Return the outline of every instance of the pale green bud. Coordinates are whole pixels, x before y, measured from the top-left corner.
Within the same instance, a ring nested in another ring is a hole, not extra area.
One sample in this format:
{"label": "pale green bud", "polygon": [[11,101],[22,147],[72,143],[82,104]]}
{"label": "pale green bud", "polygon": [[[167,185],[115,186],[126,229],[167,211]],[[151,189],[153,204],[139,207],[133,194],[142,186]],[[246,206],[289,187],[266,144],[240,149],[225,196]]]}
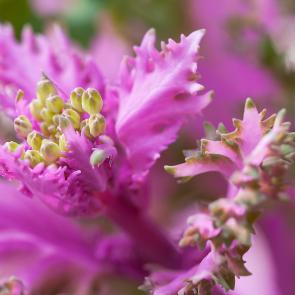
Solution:
{"label": "pale green bud", "polygon": [[82,107],[84,111],[91,115],[97,114],[101,111],[103,106],[103,102],[102,98],[98,92],[98,91],[92,88],[89,88],[83,93],[82,98]]}
{"label": "pale green bud", "polygon": [[45,106],[46,100],[49,96],[51,96],[57,94],[57,91],[54,85],[51,81],[46,78],[45,78],[38,82],[37,87],[37,97]]}
{"label": "pale green bud", "polygon": [[86,119],[82,121],[80,125],[80,128],[81,132],[83,131],[86,137],[87,137],[91,139],[92,137],[90,133],[90,129],[88,123],[90,122],[88,121],[90,120]]}
{"label": "pale green bud", "polygon": [[15,152],[16,150],[16,149],[21,145],[13,141],[9,141],[11,142],[6,142],[4,145],[5,148],[10,152]]}
{"label": "pale green bud", "polygon": [[55,143],[49,140],[45,139],[42,142],[41,148],[40,150],[41,154],[46,162],[46,163],[50,164],[55,162],[61,155],[61,152],[59,146]]}
{"label": "pale green bud", "polygon": [[42,120],[41,111],[43,107],[43,106],[42,102],[38,99],[34,99],[30,104],[29,106],[30,110],[30,111],[32,115],[36,120],[40,121]]}
{"label": "pale green bud", "polygon": [[92,166],[96,166],[102,164],[106,158],[107,156],[106,152],[104,150],[100,149],[95,149],[92,153],[90,157],[90,163]]}
{"label": "pale green bud", "polygon": [[57,131],[56,126],[52,124],[48,126],[48,130],[51,136],[52,136],[56,135]]}
{"label": "pale green bud", "polygon": [[49,126],[50,126],[52,125],[46,122],[42,122],[40,126],[42,133],[43,134],[46,136],[50,136],[51,134],[49,130]]}
{"label": "pale green bud", "polygon": [[87,119],[83,119],[85,120],[81,121],[80,126],[81,130],[88,125],[89,120]]}
{"label": "pale green bud", "polygon": [[24,96],[24,91],[19,89],[17,92],[16,97],[16,102],[21,102],[19,101],[23,100]]}
{"label": "pale green bud", "polygon": [[30,146],[35,150],[39,150],[41,146],[42,142],[42,138],[43,139],[41,135],[35,131],[33,131],[29,133],[27,137],[27,141]]}
{"label": "pale green bud", "polygon": [[92,115],[89,119],[88,124],[90,130],[90,134],[94,137],[96,137],[104,133],[106,125],[105,120],[105,118],[100,114],[94,114],[96,115]]}
{"label": "pale green bud", "polygon": [[53,118],[53,120],[54,124],[58,126],[60,130],[63,130],[71,124],[71,122],[69,118],[68,118],[64,115],[55,115]]}
{"label": "pale green bud", "polygon": [[80,116],[75,110],[71,109],[66,109],[65,111],[64,109],[63,115],[70,120],[72,125],[74,128],[75,129],[79,129],[80,127]]}
{"label": "pale green bud", "polygon": [[62,134],[59,138],[59,146],[60,150],[64,152],[68,151],[68,144],[67,142],[64,134]]}
{"label": "pale green bud", "polygon": [[64,106],[64,102],[60,96],[54,95],[55,96],[50,96],[46,101],[46,106],[50,112],[57,114],[62,112]]}
{"label": "pale green bud", "polygon": [[24,160],[28,160],[30,164],[30,167],[33,168],[38,164],[44,161],[41,155],[38,151],[34,150],[27,150],[24,155]]}
{"label": "pale green bud", "polygon": [[28,134],[32,131],[32,125],[29,119],[24,115],[19,115],[14,121],[14,128],[16,132],[20,137],[25,138],[26,138]]}
{"label": "pale green bud", "polygon": [[40,117],[41,116],[43,121],[48,123],[52,123],[53,122],[52,117],[53,119],[54,114],[53,112],[46,108],[43,108],[40,113]]}
{"label": "pale green bud", "polygon": [[82,103],[82,96],[84,92],[84,89],[80,87],[77,87],[71,92],[70,99],[71,104],[73,108],[79,112],[83,112]]}

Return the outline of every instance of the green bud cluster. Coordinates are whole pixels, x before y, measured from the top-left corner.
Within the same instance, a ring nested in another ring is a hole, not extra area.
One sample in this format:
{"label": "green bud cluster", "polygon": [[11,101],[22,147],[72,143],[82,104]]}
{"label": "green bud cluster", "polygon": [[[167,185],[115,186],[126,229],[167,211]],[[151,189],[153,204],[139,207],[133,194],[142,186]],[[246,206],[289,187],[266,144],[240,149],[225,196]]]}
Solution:
{"label": "green bud cluster", "polygon": [[[40,131],[33,130],[33,124],[27,116],[23,115],[18,116],[14,121],[14,128],[18,136],[22,139],[26,140],[31,149],[24,151],[21,157],[24,160],[29,161],[31,168],[35,167],[38,163],[43,162],[47,165],[56,163],[63,154],[69,150],[64,131],[67,127],[71,126],[78,132],[85,135],[89,140],[93,140],[102,135],[104,139],[108,136],[104,135],[106,124],[104,116],[100,113],[103,106],[103,101],[98,91],[92,88],[85,90],[80,87],[75,88],[71,93],[69,98],[66,102],[58,95],[58,91],[54,84],[47,78],[43,76],[43,79],[37,84],[36,99],[32,100],[29,106],[31,116],[39,125]],[[96,149],[91,156],[90,162],[94,166],[103,162],[105,158],[105,151]],[[6,142],[5,147],[11,152],[15,152],[20,145],[15,142]],[[20,92],[18,96],[22,97],[24,92]]]}

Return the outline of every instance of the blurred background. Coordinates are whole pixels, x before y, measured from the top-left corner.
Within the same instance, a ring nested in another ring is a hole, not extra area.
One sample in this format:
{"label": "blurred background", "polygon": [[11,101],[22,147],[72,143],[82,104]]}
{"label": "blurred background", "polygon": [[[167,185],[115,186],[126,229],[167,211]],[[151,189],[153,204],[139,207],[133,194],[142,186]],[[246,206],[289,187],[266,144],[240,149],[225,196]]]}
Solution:
{"label": "blurred background", "polygon": [[[202,44],[201,53],[204,59],[200,63],[201,80],[208,89],[212,89],[216,92],[215,101],[207,111],[206,116],[215,123],[222,121],[230,124],[230,118],[239,114],[242,108],[242,103],[247,96],[251,96],[256,100],[275,108],[286,107],[290,110],[294,108],[294,100],[295,86],[294,82],[295,60],[295,34],[293,29],[295,25],[295,1],[285,0],[223,0],[219,1],[209,0],[185,0],[181,1],[173,0],[62,0],[0,0],[0,21],[12,24],[17,38],[20,39],[23,27],[27,25],[31,26],[35,32],[49,31],[53,24],[60,24],[76,44],[96,57],[97,62],[103,73],[111,78],[115,76],[120,61],[123,55],[131,52],[133,44],[138,44],[146,31],[150,28],[155,28],[158,36],[158,40],[177,39],[181,33],[188,34],[198,28],[207,28],[207,34]],[[214,113],[215,107],[225,108],[224,101],[228,110],[223,110],[217,118]]]}

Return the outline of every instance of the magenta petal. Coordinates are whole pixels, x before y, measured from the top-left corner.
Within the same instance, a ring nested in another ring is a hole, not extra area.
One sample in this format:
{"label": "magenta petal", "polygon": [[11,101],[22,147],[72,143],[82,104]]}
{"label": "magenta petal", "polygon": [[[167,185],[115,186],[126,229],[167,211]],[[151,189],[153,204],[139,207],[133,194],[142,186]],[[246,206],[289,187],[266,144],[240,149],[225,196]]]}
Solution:
{"label": "magenta petal", "polygon": [[169,173],[173,174],[176,177],[182,178],[185,177],[190,177],[194,176],[208,172],[218,172],[222,174],[226,177],[228,177],[232,174],[236,167],[234,163],[228,158],[221,156],[217,155],[214,159],[211,157],[195,159],[196,158],[186,159],[185,163],[180,164],[173,166],[165,166],[165,170]]}
{"label": "magenta petal", "polygon": [[85,233],[76,225],[69,220],[63,217],[57,216],[36,200],[35,201],[22,197],[13,186],[4,183],[0,183],[2,194],[0,200],[0,228],[1,232],[0,245],[0,258],[1,268],[0,273],[2,277],[8,277],[12,275],[16,275],[24,281],[26,288],[30,288],[34,285],[38,284],[43,280],[47,278],[42,275],[50,275],[50,271],[54,265],[58,265],[65,270],[69,264],[72,266],[72,276],[78,275],[83,281],[83,271],[88,272],[90,276],[93,276],[97,268],[94,256],[94,248],[91,244],[94,236]]}
{"label": "magenta petal", "polygon": [[204,34],[204,30],[197,31],[186,37],[182,35],[179,43],[169,39],[168,44],[163,44],[161,53],[155,47],[155,30],[150,30],[145,36],[140,46],[135,48],[136,58],[127,58],[122,62],[120,77],[121,85],[119,93],[119,110],[116,125],[117,134],[126,151],[127,156],[134,171],[133,179],[141,181],[158,157],[161,151],[165,150],[169,144],[173,142],[179,129],[188,116],[198,114],[210,101],[210,93],[202,96],[197,95],[198,91],[204,88],[196,82],[198,77],[196,61],[199,43]]}

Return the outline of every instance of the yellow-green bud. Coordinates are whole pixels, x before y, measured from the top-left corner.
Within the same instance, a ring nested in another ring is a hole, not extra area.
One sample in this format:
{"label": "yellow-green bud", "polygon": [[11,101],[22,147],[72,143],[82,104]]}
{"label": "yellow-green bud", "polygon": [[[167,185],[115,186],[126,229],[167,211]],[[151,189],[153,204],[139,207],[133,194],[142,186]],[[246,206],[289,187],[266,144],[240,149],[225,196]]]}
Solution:
{"label": "yellow-green bud", "polygon": [[71,124],[71,122],[69,118],[64,115],[55,115],[53,118],[53,122],[58,126],[60,130],[63,130]]}
{"label": "yellow-green bud", "polygon": [[30,111],[32,115],[36,120],[40,121],[42,120],[41,111],[43,107],[43,105],[41,101],[37,99],[34,99],[30,104],[30,106],[29,104]]}
{"label": "yellow-green bud", "polygon": [[16,150],[16,149],[21,145],[15,142],[11,141],[10,142],[6,142],[4,145],[5,148],[10,152],[15,152]]}
{"label": "yellow-green bud", "polygon": [[43,139],[41,135],[35,131],[33,131],[29,133],[27,137],[27,141],[30,146],[35,150],[39,150],[41,146],[42,142],[42,138]]}
{"label": "yellow-green bud", "polygon": [[87,126],[83,127],[83,131],[86,137],[90,138],[88,139],[93,139],[93,136],[91,135],[89,125],[85,125]]}
{"label": "yellow-green bud", "polygon": [[30,167],[33,168],[38,164],[43,161],[43,159],[41,155],[38,151],[34,150],[27,150],[24,155],[24,160],[28,160],[30,164]]}
{"label": "yellow-green bud", "polygon": [[92,153],[90,157],[90,163],[92,166],[96,166],[102,164],[106,158],[106,156],[107,156],[105,151],[101,149],[95,149]]}
{"label": "yellow-green bud", "polygon": [[82,106],[83,110],[91,115],[97,114],[101,111],[103,106],[103,102],[102,98],[98,92],[98,91],[92,88],[88,88],[83,94],[82,97]]}
{"label": "yellow-green bud", "polygon": [[45,105],[46,99],[50,96],[57,94],[57,91],[54,85],[51,81],[46,78],[45,78],[38,82],[37,87],[37,98],[40,99],[43,104],[44,105]]}
{"label": "yellow-green bud", "polygon": [[51,134],[49,130],[49,128],[50,124],[46,122],[42,122],[40,126],[42,133],[46,136],[50,136]]}
{"label": "yellow-green bud", "polygon": [[84,89],[80,87],[77,87],[71,92],[70,99],[71,104],[73,108],[79,112],[83,112],[82,103],[82,96],[84,92]]}
{"label": "yellow-green bud", "polygon": [[43,121],[48,123],[52,123],[53,121],[52,119],[54,115],[54,113],[48,109],[47,108],[43,108],[40,113],[41,116]]}
{"label": "yellow-green bud", "polygon": [[16,102],[20,102],[24,97],[24,91],[19,89],[17,92],[16,97]]}
{"label": "yellow-green bud", "polygon": [[48,126],[48,130],[50,134],[51,136],[52,134],[52,136],[56,134],[57,130],[55,125],[52,124]]}
{"label": "yellow-green bud", "polygon": [[81,130],[88,125],[88,119],[83,119],[85,120],[81,121],[80,126],[80,128]]}
{"label": "yellow-green bud", "polygon": [[60,150],[66,152],[64,151],[68,151],[68,144],[64,135],[63,133],[59,138],[59,146]]}
{"label": "yellow-green bud", "polygon": [[71,109],[66,109],[65,111],[64,109],[63,115],[70,120],[72,125],[74,128],[75,129],[79,129],[80,127],[80,116],[75,110]]}
{"label": "yellow-green bud", "polygon": [[100,114],[94,114],[96,115],[92,115],[89,119],[88,124],[90,130],[90,134],[94,137],[96,137],[104,133],[106,125],[105,120],[105,118]]}
{"label": "yellow-green bud", "polygon": [[28,134],[32,131],[32,125],[29,119],[24,115],[19,115],[14,121],[14,128],[16,132],[20,137],[25,138],[26,138]]}
{"label": "yellow-green bud", "polygon": [[58,145],[50,140],[44,139],[42,142],[41,148],[40,150],[41,154],[46,162],[46,163],[50,164],[55,162],[61,155],[60,149]]}
{"label": "yellow-green bud", "polygon": [[82,135],[82,131],[83,132],[85,136],[91,139],[92,137],[90,133],[90,129],[88,123],[90,122],[88,121],[90,120],[87,119],[83,120],[80,124],[80,130]]}
{"label": "yellow-green bud", "polygon": [[62,111],[64,106],[64,102],[60,96],[55,95],[47,98],[46,102],[46,106],[50,112],[55,113],[55,114],[63,112]]}

